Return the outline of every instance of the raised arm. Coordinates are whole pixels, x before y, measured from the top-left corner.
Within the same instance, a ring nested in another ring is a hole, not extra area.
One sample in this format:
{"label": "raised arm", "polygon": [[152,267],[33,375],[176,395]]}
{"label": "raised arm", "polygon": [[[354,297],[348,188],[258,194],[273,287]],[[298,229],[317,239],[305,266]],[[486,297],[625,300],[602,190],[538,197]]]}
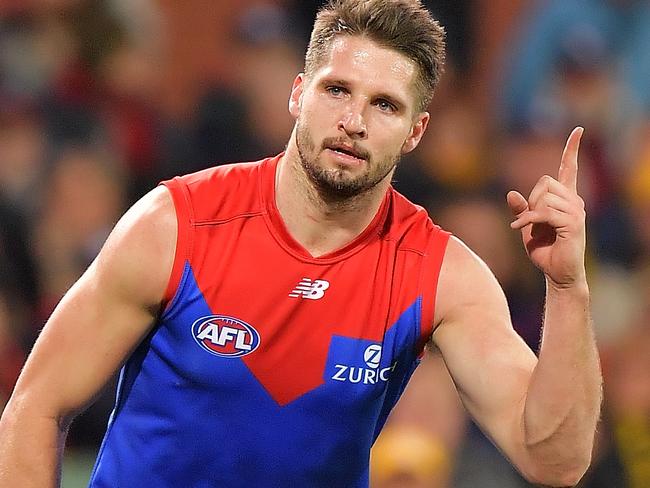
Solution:
{"label": "raised arm", "polygon": [[171,270],[175,249],[177,225],[171,196],[165,188],[159,186],[132,207],[119,222],[96,259],[60,302],[38,338],[0,421],[0,486],[31,487],[58,487],[60,480],[60,463],[67,430],[73,417],[89,405],[120,366],[149,331],[158,313]]}
{"label": "raised arm", "polygon": [[601,372],[589,314],[589,297],[584,268],[585,232],[583,203],[576,191],[577,154],[581,128],[571,134],[564,152],[557,180],[547,176],[541,178],[527,199],[517,192],[509,192],[508,202],[516,217],[513,228],[522,229],[522,237],[531,261],[545,273],[547,288],[542,344],[538,360],[512,329],[504,294],[489,269],[456,238],[450,241],[440,277],[436,316],[439,325],[432,338],[441,351],[467,410],[526,478],[535,483],[553,486],[572,486],[579,481],[589,464],[601,399]]}

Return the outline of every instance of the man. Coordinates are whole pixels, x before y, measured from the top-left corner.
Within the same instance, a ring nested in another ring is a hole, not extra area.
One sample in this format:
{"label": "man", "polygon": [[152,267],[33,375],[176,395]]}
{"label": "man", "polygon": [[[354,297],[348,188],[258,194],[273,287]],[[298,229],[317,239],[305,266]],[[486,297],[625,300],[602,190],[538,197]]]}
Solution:
{"label": "man", "polygon": [[562,158],[558,180],[542,177],[527,200],[515,191],[507,196],[532,261],[545,272],[548,287],[544,336],[539,362],[512,329],[504,296],[489,270],[463,244],[432,224],[424,212],[391,189],[390,180],[399,157],[417,147],[430,118],[425,110],[443,63],[443,31],[417,0],[333,0],[318,15],[306,57],[305,72],[295,77],[288,108],[297,120],[285,153],[259,162],[219,167],[169,181],[143,198],[120,221],[94,263],[58,306],[37,342],[5,412],[0,433],[0,486],[56,486],[64,435],[72,417],[86,406],[123,362],[116,404],[91,480],[91,486],[367,487],[369,450],[429,341],[441,350],[467,409],[520,471],[531,481],[562,487],[576,483],[588,466],[600,399],[600,372],[588,314],[588,294],[584,268],[584,210],[576,191],[577,153],[581,129],[572,132]]}

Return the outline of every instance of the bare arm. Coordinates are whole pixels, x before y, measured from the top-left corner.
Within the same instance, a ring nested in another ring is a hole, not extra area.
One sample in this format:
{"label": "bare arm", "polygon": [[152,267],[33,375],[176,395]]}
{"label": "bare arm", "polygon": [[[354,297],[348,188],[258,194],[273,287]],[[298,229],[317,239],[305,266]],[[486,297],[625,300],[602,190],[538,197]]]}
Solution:
{"label": "bare arm", "polygon": [[588,291],[584,269],[584,212],[582,202],[575,191],[579,131],[574,131],[565,150],[558,180],[542,177],[527,200],[515,191],[508,195],[509,203],[517,217],[512,227],[522,229],[523,239],[531,260],[546,274],[547,292],[542,345],[538,361],[512,329],[506,302],[498,283],[484,264],[456,239],[450,242],[440,279],[437,314],[439,325],[432,339],[441,350],[466,407],[495,443],[530,481],[551,486],[573,486],[588,468],[601,399],[601,378],[599,362],[588,312]]}
{"label": "bare arm", "polygon": [[0,486],[49,487],[59,486],[61,456],[68,427],[73,418],[89,404],[148,332],[158,312],[171,270],[176,242],[176,220],[171,198],[166,189],[160,187],[151,192],[129,210],[117,225],[97,258],[57,306],[36,343],[0,421]]}

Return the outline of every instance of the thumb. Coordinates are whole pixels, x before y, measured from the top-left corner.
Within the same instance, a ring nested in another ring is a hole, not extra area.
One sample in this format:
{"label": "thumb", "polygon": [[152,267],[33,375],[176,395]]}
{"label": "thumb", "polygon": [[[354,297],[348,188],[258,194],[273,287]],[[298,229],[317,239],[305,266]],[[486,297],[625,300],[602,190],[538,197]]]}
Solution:
{"label": "thumb", "polygon": [[509,191],[506,197],[508,205],[511,211],[515,217],[517,217],[528,209],[528,203],[523,195],[516,191]]}

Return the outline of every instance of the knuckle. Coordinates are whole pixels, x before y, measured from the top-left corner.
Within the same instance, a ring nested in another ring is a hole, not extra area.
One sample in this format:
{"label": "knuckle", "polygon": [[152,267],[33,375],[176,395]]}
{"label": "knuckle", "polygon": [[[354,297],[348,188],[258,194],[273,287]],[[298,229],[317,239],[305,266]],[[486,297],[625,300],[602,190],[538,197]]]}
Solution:
{"label": "knuckle", "polygon": [[550,185],[554,180],[555,179],[551,176],[547,174],[546,174],[542,176],[541,177],[539,181],[542,184],[546,186]]}
{"label": "knuckle", "polygon": [[549,193],[547,192],[540,198],[538,204],[538,208],[548,210],[552,208],[555,201],[555,197]]}

